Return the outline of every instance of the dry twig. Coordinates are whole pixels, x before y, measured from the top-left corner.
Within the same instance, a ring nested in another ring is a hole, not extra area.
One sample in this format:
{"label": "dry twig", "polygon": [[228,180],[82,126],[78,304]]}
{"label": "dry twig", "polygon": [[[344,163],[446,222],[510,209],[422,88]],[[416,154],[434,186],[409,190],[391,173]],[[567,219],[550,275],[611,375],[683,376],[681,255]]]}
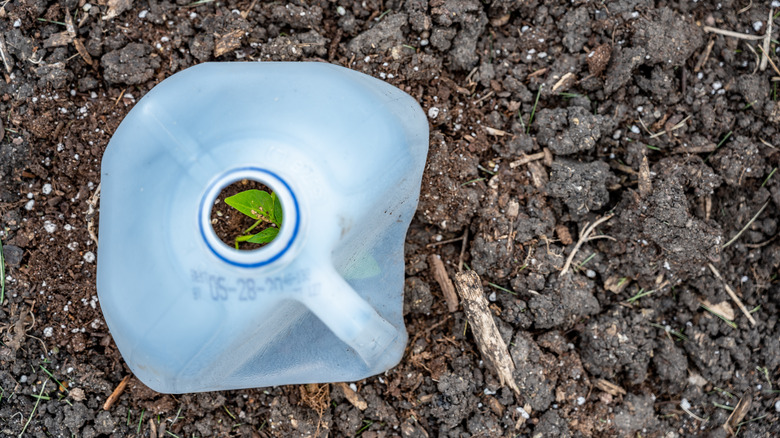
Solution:
{"label": "dry twig", "polygon": [[367,402],[355,391],[350,388],[349,385],[343,382],[334,384],[342,390],[344,394],[346,399],[355,407],[362,411],[367,410]]}
{"label": "dry twig", "polygon": [[125,389],[132,375],[128,374],[128,375],[124,377],[105,402],[102,409],[108,411],[121,395]]}
{"label": "dry twig", "polygon": [[603,391],[615,396],[625,395],[626,393],[625,389],[615,384],[604,379],[598,379],[595,383],[596,387],[597,387]]}
{"label": "dry twig", "polygon": [[652,193],[652,185],[650,177],[650,172],[648,159],[643,148],[643,156],[639,171],[638,178],[638,186],[640,195],[644,198]]}
{"label": "dry twig", "polygon": [[763,211],[768,205],[769,201],[766,201],[762,207],[759,210],[746,224],[734,237],[724,244],[722,248],[725,249],[738,239],[757,218]]}
{"label": "dry twig", "polygon": [[748,394],[747,394],[741,398],[729,417],[722,427],[732,436],[737,436],[734,429],[742,421],[750,409],[752,402],[752,397]]}
{"label": "dry twig", "polygon": [[710,55],[715,42],[715,39],[710,39],[704,51],[698,61],[694,69],[694,73],[698,73],[701,69],[708,59]]}
{"label": "dry twig", "polygon": [[753,41],[761,40],[766,37],[763,35],[752,35],[740,33],[708,26],[703,26],[704,31],[741,39]]}
{"label": "dry twig", "polygon": [[435,255],[430,255],[428,258],[429,265],[431,266],[433,276],[439,285],[442,291],[450,313],[456,312],[458,308],[458,298],[453,284],[449,277],[445,267],[439,256]]}
{"label": "dry twig", "polygon": [[86,213],[87,230],[91,238],[95,243],[98,247],[98,239],[94,227],[94,223],[93,219],[97,211],[97,204],[100,198],[101,186],[102,182],[98,184],[98,185],[95,191],[87,202],[88,206],[88,210]]}
{"label": "dry twig", "polygon": [[764,36],[763,43],[763,55],[761,60],[759,69],[762,71],[766,71],[767,61],[770,61],[769,56],[770,45],[772,29],[773,25],[773,18],[774,12],[773,8],[770,8],[769,13],[767,24],[767,28]]}
{"label": "dry twig", "polygon": [[748,319],[752,326],[754,326],[757,324],[755,320],[751,314],[748,310],[744,305],[740,299],[728,284],[722,277],[719,271],[710,263],[708,263],[708,266],[715,276],[720,280],[721,280],[727,292],[734,302],[735,302],[742,312]]}
{"label": "dry twig", "polygon": [[469,229],[466,226],[463,237],[462,242],[460,256],[459,254],[458,272],[462,272],[463,268],[464,261],[466,248],[467,246]]}
{"label": "dry twig", "polygon": [[456,274],[456,286],[462,300],[467,319],[472,328],[473,334],[483,358],[497,374],[501,385],[507,385],[519,396],[520,391],[513,377],[515,366],[508,352],[507,347],[500,334],[488,306],[488,302],[485,298],[480,278],[474,271],[467,271]]}
{"label": "dry twig", "polygon": [[585,242],[601,238],[611,238],[608,236],[601,235],[589,237],[598,225],[607,221],[612,218],[615,214],[610,214],[597,220],[591,225],[586,224],[586,228],[581,233],[578,241],[567,259],[565,264],[559,276],[563,276],[569,269],[574,257],[580,248]]}
{"label": "dry twig", "polygon": [[526,155],[519,159],[510,163],[510,168],[515,168],[531,162],[537,160],[544,159],[544,152],[539,152],[531,155]]}

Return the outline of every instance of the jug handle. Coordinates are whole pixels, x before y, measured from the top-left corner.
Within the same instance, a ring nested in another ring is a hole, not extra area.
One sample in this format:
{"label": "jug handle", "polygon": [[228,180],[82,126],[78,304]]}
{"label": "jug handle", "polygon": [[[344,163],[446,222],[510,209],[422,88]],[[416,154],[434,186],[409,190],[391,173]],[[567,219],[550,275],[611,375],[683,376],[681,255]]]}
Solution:
{"label": "jug handle", "polygon": [[355,351],[370,369],[381,361],[382,355],[393,343],[398,337],[398,330],[386,320],[347,283],[341,275],[334,270],[330,270],[320,274],[322,288],[305,294],[300,301],[313,313],[341,340]]}

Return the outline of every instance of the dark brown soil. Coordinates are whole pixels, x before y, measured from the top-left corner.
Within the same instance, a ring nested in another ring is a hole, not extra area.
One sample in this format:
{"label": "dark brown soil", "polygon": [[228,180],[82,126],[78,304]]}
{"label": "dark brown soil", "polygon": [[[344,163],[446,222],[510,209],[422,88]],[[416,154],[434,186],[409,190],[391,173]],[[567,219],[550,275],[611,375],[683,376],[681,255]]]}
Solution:
{"label": "dark brown soil", "polygon": [[[705,32],[704,25],[757,36],[767,31],[770,2],[616,0],[608,2],[577,0],[302,0],[293,2],[156,0],[61,1],[13,0],[0,2],[0,229],[7,270],[5,299],[0,305],[0,436],[70,437],[345,436],[379,437],[556,436],[726,437],[723,427],[740,399],[753,401],[732,424],[740,437],[780,436],[780,241],[777,237],[780,214],[780,116],[775,67],[758,68],[764,43]],[[92,208],[100,180],[100,158],[114,130],[133,105],[159,81],[200,61],[330,61],[383,79],[417,97],[429,118],[432,136],[419,209],[407,238],[406,322],[411,339],[402,363],[386,373],[354,384],[365,405],[348,401],[343,385],[309,385],[173,396],[154,393],[134,378],[109,411],[101,406],[128,372],[103,321],[95,289],[96,213]],[[459,264],[465,231],[469,231],[461,262],[481,275],[495,320],[517,367],[514,377],[522,395],[514,395],[483,362],[461,309],[450,314],[426,259],[440,254],[453,277]],[[575,253],[570,269],[560,274],[586,225],[612,214]],[[729,284],[757,323],[753,326],[726,292]],[[775,23],[767,52],[776,66],[779,23]],[[735,319],[731,325],[703,308],[703,304]]]}

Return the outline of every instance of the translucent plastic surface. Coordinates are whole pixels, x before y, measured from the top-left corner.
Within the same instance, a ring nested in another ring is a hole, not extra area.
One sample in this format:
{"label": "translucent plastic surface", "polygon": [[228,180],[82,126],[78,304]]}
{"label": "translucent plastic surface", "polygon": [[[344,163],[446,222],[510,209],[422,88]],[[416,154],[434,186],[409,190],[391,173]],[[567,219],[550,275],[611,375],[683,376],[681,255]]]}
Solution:
{"label": "translucent plastic surface", "polygon": [[[97,283],[101,306],[114,340],[132,371],[148,386],[160,392],[175,393],[320,382],[353,381],[385,371],[399,362],[407,339],[402,314],[404,236],[416,208],[428,143],[427,121],[417,102],[395,87],[354,71],[323,63],[210,63],[193,67],[164,80],[141,100],[118,127],[103,157]],[[257,251],[237,251],[221,242],[210,226],[210,210],[221,189],[241,179],[256,179],[277,192],[286,215],[277,239]]]}

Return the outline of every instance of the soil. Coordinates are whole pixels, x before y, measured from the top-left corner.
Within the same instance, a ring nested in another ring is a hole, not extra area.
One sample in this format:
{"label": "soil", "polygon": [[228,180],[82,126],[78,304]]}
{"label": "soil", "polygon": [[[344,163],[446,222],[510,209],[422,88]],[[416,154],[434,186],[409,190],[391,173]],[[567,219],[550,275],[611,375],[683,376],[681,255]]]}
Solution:
{"label": "soil", "polygon": [[[759,68],[764,43],[705,32],[704,26],[761,36],[767,31],[770,2],[616,0],[608,3],[579,0],[302,0],[293,2],[156,0],[61,1],[13,0],[0,2],[0,224],[7,274],[5,296],[0,308],[0,436],[48,437],[360,436],[365,437],[568,436],[725,437],[727,421],[741,437],[780,436],[780,241],[777,237],[780,214],[780,116],[775,67]],[[128,372],[103,320],[95,288],[97,207],[101,154],[122,118],[151,87],[178,71],[203,61],[329,61],[381,78],[418,98],[431,123],[430,151],[418,211],[407,237],[405,318],[411,341],[401,364],[383,374],[355,383],[356,396],[339,384],[292,386],[174,396],[155,393],[134,378],[108,411],[101,407]],[[451,313],[427,262],[429,255],[440,255],[452,278],[461,263],[480,275],[496,323],[513,359],[520,396],[505,388],[481,357],[461,308]],[[777,66],[778,23],[774,23],[767,54]],[[727,284],[756,321],[752,326],[725,288]],[[587,227],[603,217],[603,221],[582,245],[576,245]],[[561,272],[576,247],[570,269]],[[731,320],[726,322],[701,304]]]}

